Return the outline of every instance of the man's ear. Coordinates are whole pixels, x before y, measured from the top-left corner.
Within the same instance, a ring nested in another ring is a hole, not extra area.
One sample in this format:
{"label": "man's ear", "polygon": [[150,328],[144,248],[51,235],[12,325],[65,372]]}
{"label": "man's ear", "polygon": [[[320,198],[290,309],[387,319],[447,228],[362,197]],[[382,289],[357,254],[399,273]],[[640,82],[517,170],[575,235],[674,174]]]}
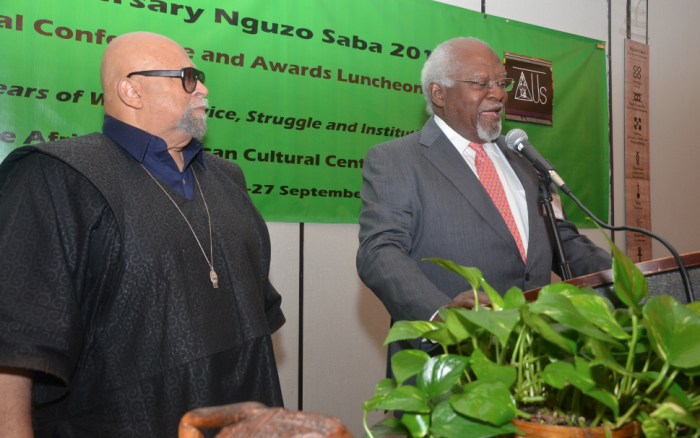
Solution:
{"label": "man's ear", "polygon": [[126,106],[136,109],[142,109],[143,103],[141,96],[140,87],[138,83],[127,78],[122,78],[117,85],[117,92],[120,99]]}
{"label": "man's ear", "polygon": [[431,98],[433,106],[440,108],[443,108],[445,104],[445,89],[440,85],[436,83],[430,83],[428,89],[430,98]]}

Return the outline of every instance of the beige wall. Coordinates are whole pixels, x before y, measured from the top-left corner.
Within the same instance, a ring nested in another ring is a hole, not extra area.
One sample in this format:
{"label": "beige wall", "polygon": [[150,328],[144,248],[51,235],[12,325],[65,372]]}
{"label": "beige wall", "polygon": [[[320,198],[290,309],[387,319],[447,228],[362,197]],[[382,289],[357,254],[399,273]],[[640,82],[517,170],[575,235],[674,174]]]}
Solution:
{"label": "beige wall", "polygon": [[[386,351],[381,346],[389,325],[389,317],[381,304],[357,277],[354,261],[357,245],[358,225],[328,224],[304,224],[304,249],[303,408],[340,417],[357,437],[362,435],[361,402],[372,396],[374,384],[384,376]],[[700,14],[700,3],[689,0],[664,1],[649,0],[650,83],[651,181],[652,229],[672,243],[680,253],[700,251],[700,228],[694,225],[700,209],[697,192],[700,185],[700,149],[696,146],[694,134],[700,97],[697,90],[695,68],[700,62],[700,26],[695,25],[696,12]],[[272,281],[284,297],[283,306],[289,322],[274,337],[277,357],[287,408],[296,409],[298,397],[299,321],[299,224],[269,223],[273,245]],[[608,37],[608,0],[486,0],[486,13],[606,41]],[[608,45],[612,57],[614,192],[615,223],[624,223],[622,53],[626,23],[626,0],[612,0],[612,38]],[[632,8],[637,10],[632,33],[644,35],[646,26],[646,0],[632,0]],[[481,9],[481,0],[447,0],[443,2],[477,11]],[[667,257],[667,251],[655,241],[653,249],[655,257]],[[598,231],[583,230],[602,246]],[[624,248],[624,234],[617,233],[617,244]]]}

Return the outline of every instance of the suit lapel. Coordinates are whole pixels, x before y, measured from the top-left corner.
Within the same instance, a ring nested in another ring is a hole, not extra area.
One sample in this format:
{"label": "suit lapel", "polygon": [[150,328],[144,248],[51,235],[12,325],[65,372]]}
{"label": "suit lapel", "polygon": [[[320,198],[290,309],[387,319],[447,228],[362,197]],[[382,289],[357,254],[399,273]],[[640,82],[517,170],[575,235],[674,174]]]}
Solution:
{"label": "suit lapel", "polygon": [[422,151],[423,156],[428,160],[451,182],[482,217],[486,223],[494,229],[511,247],[516,253],[520,254],[514,239],[500,213],[493,202],[490,196],[474,173],[454,146],[448,139],[431,117],[423,128],[420,142],[424,147]]}

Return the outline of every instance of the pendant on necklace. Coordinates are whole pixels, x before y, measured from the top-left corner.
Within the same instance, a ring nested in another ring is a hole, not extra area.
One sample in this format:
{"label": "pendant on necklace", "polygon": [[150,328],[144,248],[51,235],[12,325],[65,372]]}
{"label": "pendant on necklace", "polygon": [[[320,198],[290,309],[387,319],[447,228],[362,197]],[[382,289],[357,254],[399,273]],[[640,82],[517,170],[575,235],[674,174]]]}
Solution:
{"label": "pendant on necklace", "polygon": [[216,273],[213,268],[212,268],[210,272],[210,278],[213,284],[214,289],[215,288],[218,288],[218,277]]}

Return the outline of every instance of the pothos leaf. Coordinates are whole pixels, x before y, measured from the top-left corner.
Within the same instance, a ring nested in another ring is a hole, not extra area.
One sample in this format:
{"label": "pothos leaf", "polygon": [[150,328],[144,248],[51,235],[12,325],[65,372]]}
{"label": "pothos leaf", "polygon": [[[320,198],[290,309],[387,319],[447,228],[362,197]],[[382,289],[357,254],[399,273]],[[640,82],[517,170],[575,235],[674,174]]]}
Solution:
{"label": "pothos leaf", "polygon": [[[370,427],[370,430],[375,437],[378,436],[390,435],[397,436],[406,436],[410,434],[408,428],[397,418],[390,418],[381,421]],[[366,434],[362,438],[367,438],[370,436]]]}
{"label": "pothos leaf", "polygon": [[375,387],[375,396],[383,396],[387,394],[397,387],[397,383],[392,379],[386,378],[379,381]]}
{"label": "pothos leaf", "polygon": [[395,410],[401,410],[416,413],[426,413],[430,412],[425,394],[419,389],[413,386],[400,386],[388,394],[380,401],[376,405],[376,409]]}
{"label": "pothos leaf", "polygon": [[700,366],[700,336],[696,335],[700,332],[700,317],[668,295],[662,295],[651,298],[643,307],[644,321],[651,347],[662,359],[679,368],[694,368]]}
{"label": "pothos leaf", "polygon": [[544,339],[560,348],[564,351],[570,353],[574,351],[565,339],[565,338],[552,329],[549,324],[536,314],[532,313],[524,307],[519,308],[521,315],[525,324],[541,335]]}
{"label": "pothos leaf", "polygon": [[501,426],[498,427],[491,424],[461,415],[454,411],[447,399],[436,406],[432,416],[432,424],[430,431],[433,435],[445,438],[485,438],[502,435],[517,434],[524,435],[511,422],[507,422]]}
{"label": "pothos leaf", "polygon": [[449,260],[437,258],[425,258],[421,260],[425,260],[431,261],[451,271],[456,273],[466,279],[471,285],[473,290],[478,290],[483,278],[481,271],[475,268],[461,266]]}
{"label": "pothos leaf", "polygon": [[671,395],[651,414],[652,418],[671,420],[696,429],[700,429],[700,425],[689,411],[682,406],[675,396]]}
{"label": "pothos leaf", "polygon": [[406,380],[416,375],[424,365],[431,357],[424,351],[412,349],[406,349],[398,352],[391,357],[391,366],[398,385],[400,385]]}
{"label": "pothos leaf", "polygon": [[641,299],[648,295],[648,286],[646,278],[634,264],[609,238],[598,224],[596,224],[607,241],[611,249],[613,257],[613,275],[615,290],[618,296],[623,303],[632,308],[637,315],[641,315],[641,309],[638,304]]}
{"label": "pothos leaf", "polygon": [[417,378],[417,387],[423,391],[429,399],[435,397],[448,391],[453,387],[464,371],[469,363],[470,357],[448,354],[431,358],[425,364],[420,371]]}
{"label": "pothos leaf", "polygon": [[385,346],[392,342],[402,340],[409,340],[424,337],[425,333],[438,329],[440,326],[437,322],[421,321],[398,321],[393,324],[384,343]]}
{"label": "pothos leaf", "polygon": [[493,362],[487,358],[481,350],[477,349],[472,353],[470,365],[478,379],[484,379],[491,378],[502,382],[506,387],[510,387],[515,383],[517,375],[516,367],[512,365],[500,365]]}
{"label": "pothos leaf", "polygon": [[648,418],[641,422],[642,431],[643,431],[646,438],[671,438],[670,434],[668,430],[663,423],[658,420],[652,418]]}
{"label": "pothos leaf", "polygon": [[463,394],[456,394],[450,397],[450,403],[453,409],[457,412],[468,417],[485,421],[496,426],[500,426],[512,420],[517,414],[517,410],[513,399],[508,388],[502,382],[489,379],[480,379],[463,386]]}
{"label": "pothos leaf", "polygon": [[504,296],[504,308],[507,309],[518,308],[521,306],[527,304],[523,293],[518,287],[513,287],[508,290]]}
{"label": "pothos leaf", "polygon": [[410,433],[411,438],[421,438],[427,435],[429,429],[430,423],[430,416],[427,414],[416,414],[404,413],[401,419],[401,421],[406,427]]}

